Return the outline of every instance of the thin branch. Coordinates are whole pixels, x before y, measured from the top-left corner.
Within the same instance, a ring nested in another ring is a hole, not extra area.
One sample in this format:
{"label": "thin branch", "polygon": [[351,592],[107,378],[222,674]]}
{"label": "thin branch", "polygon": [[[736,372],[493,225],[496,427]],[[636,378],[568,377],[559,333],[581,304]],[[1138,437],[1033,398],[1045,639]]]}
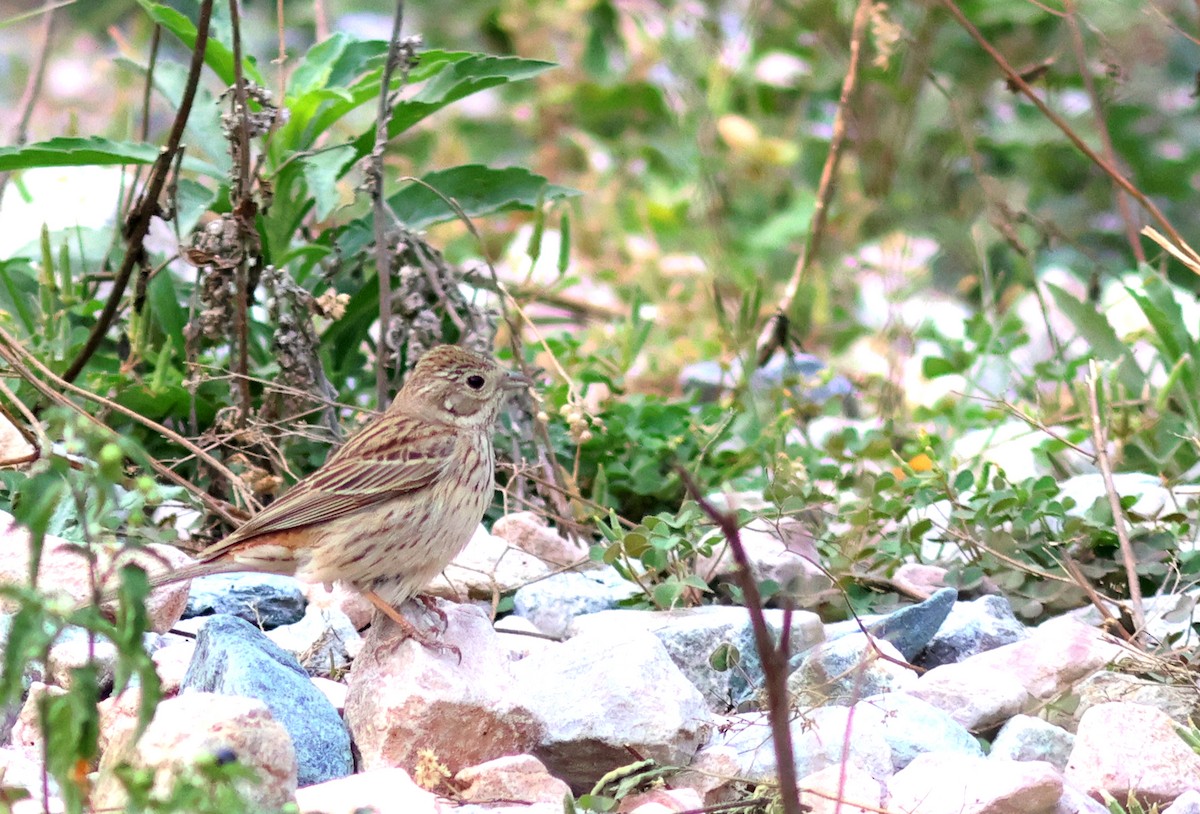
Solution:
{"label": "thin branch", "polygon": [[[846,122],[849,108],[856,88],[863,43],[873,7],[873,0],[860,0],[853,19],[850,42],[850,60],[844,77],[834,120],[830,145],[819,181],[813,213],[806,241],[797,259],[792,276],[788,282],[774,320],[784,319],[790,312],[802,282],[814,258],[818,253],[825,230],[829,208],[836,186],[836,177],[842,154],[847,130]],[[759,349],[758,364],[764,365],[777,348],[778,333],[771,329],[768,341]]]}
{"label": "thin branch", "polygon": [[[1071,36],[1072,44],[1076,60],[1085,89],[1089,97],[1097,131],[1105,158],[1115,167],[1118,163],[1105,117],[1102,101],[1087,63],[1084,40],[1076,12],[1074,0],[1064,0],[1065,16]],[[1144,263],[1146,259],[1145,252],[1139,238],[1139,228],[1136,222],[1127,197],[1114,180],[1114,190],[1118,207],[1132,253],[1139,264]]]}
{"label": "thin branch", "polygon": [[400,35],[403,21],[404,5],[403,0],[396,0],[392,31],[385,64],[382,74],[374,144],[368,163],[369,186],[373,204],[375,249],[379,291],[379,317],[380,331],[376,356],[376,377],[377,403],[381,408],[388,402],[387,343],[391,320],[391,252],[388,239],[388,227],[389,220],[384,193],[383,168],[383,155],[388,139],[388,126],[392,115],[393,99],[390,88],[393,73],[400,58]]}
{"label": "thin branch", "polygon": [[[231,190],[231,200],[241,243],[245,246],[253,245],[257,238],[255,220],[256,207],[252,195],[250,130],[248,92],[243,70],[240,30],[240,17],[237,0],[229,0],[234,73],[235,77],[232,96],[234,122],[236,129],[236,146],[235,155],[237,175],[235,188]],[[250,261],[247,251],[242,251],[234,271],[236,300],[235,315],[236,348],[234,366],[237,403],[236,425],[243,427],[252,410],[252,399],[248,377],[250,284],[248,265]]]}
{"label": "thin branch", "polygon": [[1095,360],[1090,360],[1087,391],[1097,465],[1101,471],[1128,582],[1136,636],[1141,636],[1145,632],[1146,623],[1142,595],[1137,570],[1137,563],[1129,536],[1124,511],[1114,483],[1112,468],[1107,452],[1107,441],[1101,422],[1098,393],[1099,370]]}
{"label": "thin branch", "polygon": [[1086,144],[1078,134],[1036,94],[1034,90],[1000,53],[965,16],[954,0],[941,0],[943,4],[955,19],[992,59],[1000,68],[1011,85],[1017,89],[1089,159],[1103,171],[1121,188],[1139,202],[1170,238],[1190,255],[1200,260],[1200,254],[1190,247],[1158,207],[1114,166]]}
{"label": "thin branch", "polygon": [[148,232],[152,217],[157,213],[159,197],[166,183],[171,166],[180,147],[185,126],[189,117],[203,66],[214,0],[202,0],[196,26],[196,37],[187,78],[177,113],[165,145],[154,163],[143,195],[137,206],[127,219],[124,228],[126,251],[120,268],[115,276],[110,294],[81,351],[63,374],[63,379],[68,382],[74,381],[100,345],[117,313],[135,265],[143,261],[145,256],[143,242]]}
{"label": "thin branch", "polygon": [[[21,113],[13,133],[10,144],[23,145],[28,137],[28,125],[41,90],[49,55],[54,19],[54,11],[60,4],[48,1],[42,8],[42,23],[38,36],[37,50],[26,85],[18,105]],[[0,196],[1,198],[12,173],[2,173],[0,177]]]}
{"label": "thin branch", "polygon": [[718,509],[704,497],[691,475],[683,467],[677,467],[677,472],[689,494],[721,530],[729,545],[738,567],[734,575],[742,594],[749,615],[756,648],[761,661],[767,698],[767,709],[778,770],[780,800],[784,814],[801,814],[805,809],[800,800],[790,729],[790,703],[788,689],[788,638],[782,638],[776,646],[765,621],[762,599],[743,544],[735,515]]}

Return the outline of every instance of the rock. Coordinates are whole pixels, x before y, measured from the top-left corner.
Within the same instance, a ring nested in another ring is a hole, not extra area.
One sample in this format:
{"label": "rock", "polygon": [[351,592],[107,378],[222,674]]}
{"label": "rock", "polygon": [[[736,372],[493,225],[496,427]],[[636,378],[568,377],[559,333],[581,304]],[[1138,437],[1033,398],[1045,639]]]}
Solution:
{"label": "rock", "polygon": [[344,672],[354,657],[361,651],[362,637],[345,614],[334,608],[320,608],[314,607],[306,610],[303,618],[297,623],[277,627],[267,633],[268,638],[296,657],[303,668],[311,675],[327,676]]}
{"label": "rock", "polygon": [[1001,669],[974,664],[975,658],[960,663],[944,665],[933,669],[921,676],[909,694],[946,712],[969,731],[980,732],[999,724],[1032,705],[1032,698],[1020,681]]}
{"label": "rock", "polygon": [[405,770],[393,766],[374,769],[299,789],[295,795],[300,814],[355,814],[368,810],[381,814],[442,814],[434,794],[417,786]]}
{"label": "rock", "polygon": [[285,728],[294,743],[298,783],[305,786],[350,774],[353,770],[349,735],[336,710],[310,680],[308,675],[292,655],[281,649],[250,623],[238,617],[223,614],[211,617],[198,636],[194,656],[181,686],[181,696],[193,691],[261,700],[269,709],[274,719]]}
{"label": "rock", "polygon": [[0,465],[7,468],[29,463],[36,459],[38,455],[38,451],[6,416],[0,414]]}
{"label": "rock", "polygon": [[1114,638],[1095,629],[1076,624],[1065,624],[1037,630],[1029,638],[975,655],[960,663],[998,669],[1017,679],[1031,695],[1038,699],[1048,700],[1070,689],[1075,682],[1096,671],[1127,657],[1128,653]]}
{"label": "rock", "polygon": [[512,546],[505,540],[491,534],[481,525],[461,552],[443,572],[424,591],[431,596],[454,599],[473,598],[490,600],[496,595],[512,591],[549,575],[553,569],[535,557]]}
{"label": "rock", "polygon": [[375,613],[375,607],[362,594],[338,581],[328,588],[323,584],[303,583],[302,587],[309,606],[339,610],[348,617],[356,630],[361,631],[370,624]]}
{"label": "rock", "polygon": [[1061,771],[1065,769],[1076,737],[1060,727],[1027,715],[1016,715],[1003,725],[994,739],[989,756],[993,758],[1023,761],[1045,761]]}
{"label": "rock", "polygon": [[112,772],[121,763],[127,761],[136,769],[154,770],[153,794],[165,795],[179,776],[189,770],[198,760],[213,760],[230,754],[255,772],[258,781],[239,782],[238,787],[251,805],[268,810],[277,810],[294,799],[297,783],[295,754],[289,734],[272,716],[265,704],[259,700],[202,693],[190,693],[160,702],[154,718],[140,738],[134,743],[132,727],[116,735],[100,762],[99,781],[91,803],[97,808],[123,809],[126,798],[124,789]]}
{"label": "rock", "polygon": [[[955,459],[965,462],[990,462],[1000,467],[1012,482],[1017,483],[1032,477],[1037,477],[1050,471],[1049,459],[1043,448],[1055,441],[1050,434],[1023,421],[1009,420],[985,428],[968,431],[951,444],[951,454]],[[1066,427],[1056,427],[1052,430],[1064,435],[1070,432]]]}
{"label": "rock", "polygon": [[365,770],[394,765],[415,772],[420,751],[431,750],[452,773],[499,757],[530,752],[543,732],[523,697],[523,689],[512,675],[508,654],[484,613],[478,608],[442,602],[438,604],[447,615],[447,627],[439,641],[460,651],[461,663],[452,652],[436,652],[410,639],[402,639],[394,623],[382,617],[371,626],[348,678],[349,689],[344,713]]}
{"label": "rock", "polygon": [[552,575],[518,589],[513,598],[513,610],[516,615],[528,619],[543,633],[561,638],[567,635],[573,619],[583,615],[599,612],[616,607],[617,603],[640,592],[636,585],[624,579],[612,567],[581,572],[570,571]]}
{"label": "rock", "polygon": [[504,540],[512,546],[552,565],[563,567],[588,561],[588,551],[586,547],[569,541],[548,525],[543,518],[534,512],[524,511],[511,513],[501,517],[493,525],[491,534]]}
{"label": "rock", "polygon": [[193,580],[184,618],[228,614],[239,617],[264,630],[298,622],[304,617],[306,602],[300,581],[293,577],[270,574],[248,573],[232,573],[200,577]]}
{"label": "rock", "polygon": [[891,580],[894,587],[901,592],[926,600],[939,590],[945,587],[945,578],[948,572],[946,568],[940,566],[917,563],[903,563],[894,573]]}
{"label": "rock", "polygon": [[927,669],[945,664],[958,662],[976,654],[1027,638],[1029,634],[1025,627],[1015,616],[1007,600],[1001,596],[989,595],[970,602],[957,602],[929,642],[916,658],[914,663]]}
{"label": "rock", "polygon": [[1172,804],[1161,812],[1163,814],[1200,814],[1200,790],[1193,790],[1186,791],[1174,800]]}
{"label": "rock", "polygon": [[90,662],[98,672],[97,680],[102,688],[111,687],[114,680],[114,671],[117,661],[116,646],[109,640],[98,635],[89,638],[88,632],[80,627],[66,627],[51,649],[45,672],[48,682],[59,687],[70,688],[74,669],[85,666]]}
{"label": "rock", "polygon": [[883,714],[883,737],[891,749],[893,769],[897,771],[903,768],[919,754],[930,752],[950,752],[979,757],[983,756],[983,751],[978,741],[950,715],[926,702],[902,692],[897,692],[869,697],[857,703],[856,707],[869,706]]}
{"label": "rock", "polygon": [[[709,712],[699,691],[682,675],[657,637],[643,631],[630,631],[621,635],[583,634],[512,664],[513,673],[535,718],[541,722],[542,732],[533,753],[545,762],[551,773],[578,789],[591,786],[604,772],[628,764],[631,752],[669,764],[685,766],[708,735]],[[653,700],[645,693],[653,687]]]}
{"label": "rock", "polygon": [[[1177,505],[1170,490],[1165,487],[1161,476],[1149,473],[1126,472],[1112,474],[1115,491],[1121,498],[1135,496],[1135,503],[1125,511],[1145,517],[1154,517],[1165,511],[1174,511]],[[1059,484],[1059,500],[1072,499],[1076,504],[1067,510],[1070,515],[1083,516],[1097,500],[1107,501],[1107,494],[1102,472],[1075,475]]]}
{"label": "rock", "polygon": [[45,684],[39,681],[32,681],[12,728],[9,741],[12,746],[21,750],[32,758],[40,756],[43,749],[42,729],[40,722],[39,705],[43,696],[55,697],[65,695],[67,691],[61,687]]}
{"label": "rock", "polygon": [[[810,597],[831,588],[831,582],[820,566],[821,558],[810,533],[801,522],[793,520],[770,521],[763,519],[756,519],[741,529],[740,536],[756,579],[774,581],[790,594],[803,597]],[[697,556],[695,572],[708,582],[718,578],[730,578],[737,567],[728,543],[716,543],[711,556]]]}
{"label": "rock", "polygon": [[1100,671],[1086,678],[1076,685],[1075,690],[1079,696],[1079,702],[1073,714],[1076,721],[1089,709],[1100,704],[1119,702],[1142,704],[1162,711],[1181,725],[1187,725],[1190,719],[1200,717],[1200,702],[1194,687],[1168,684],[1120,672]]}
{"label": "rock", "polygon": [[343,683],[322,677],[317,676],[311,678],[312,683],[326,698],[339,714],[343,713],[349,688]]}
{"label": "rock", "polygon": [[700,797],[693,789],[656,788],[648,791],[634,793],[622,799],[617,808],[618,814],[676,814],[680,812],[695,811],[703,806]]}
{"label": "rock", "polygon": [[556,643],[556,641],[541,631],[529,620],[520,616],[510,615],[496,620],[494,628],[509,653],[510,659],[517,661]]}
{"label": "rock", "polygon": [[1102,789],[1123,802],[1131,793],[1146,805],[1169,803],[1189,789],[1200,789],[1200,758],[1175,731],[1176,724],[1165,713],[1143,705],[1117,702],[1097,705],[1085,712],[1080,720],[1075,742],[1065,773],[1066,778],[1095,798]]}
{"label": "rock", "polygon": [[160,680],[163,696],[171,696],[177,694],[188,669],[195,650],[195,640],[182,637],[171,636],[166,644],[154,652],[151,657]]}
{"label": "rock", "polygon": [[[803,777],[843,762],[864,770],[876,779],[883,779],[892,774],[892,751],[883,735],[883,713],[869,706],[851,708],[840,706],[817,708],[795,718],[790,725],[797,776]],[[737,775],[754,783],[777,782],[778,767],[768,719],[765,713],[745,713],[726,717],[711,745],[732,748],[737,755],[739,765]]]}
{"label": "rock", "polygon": [[[78,552],[78,546],[54,535],[46,535],[38,576],[38,589],[46,593],[61,592],[78,601],[89,601],[92,595],[92,582],[86,560]],[[181,566],[191,561],[187,555],[172,546],[153,544],[139,548],[109,546],[95,547],[98,557],[96,566],[102,589],[113,588],[118,584],[117,569],[127,564],[139,565],[154,573]],[[0,511],[0,584],[26,584],[29,571],[29,552],[30,536],[28,530],[16,524],[11,515]],[[185,605],[188,587],[186,582],[166,586],[153,592],[145,603],[153,632],[163,633],[170,629],[180,617]],[[0,611],[13,612],[17,609],[12,599],[0,600]]]}
{"label": "rock", "polygon": [[998,760],[947,753],[928,753],[919,756],[887,782],[890,810],[919,812],[923,814],[1053,814],[1063,793],[1063,778],[1053,767],[1045,763]]}
{"label": "rock", "polygon": [[953,588],[943,588],[923,602],[897,610],[869,627],[868,632],[880,639],[891,642],[906,661],[910,661],[925,648],[948,616],[955,604],[958,592]]}
{"label": "rock", "polygon": [[894,647],[886,641],[870,640],[860,632],[812,647],[804,657],[800,667],[788,676],[788,689],[793,699],[793,705],[802,708],[832,704],[850,705],[862,698],[912,687],[917,681],[917,676]]}
{"label": "rock", "polygon": [[835,765],[824,768],[801,779],[799,783],[802,804],[809,808],[808,814],[877,814],[882,808],[883,785],[866,771],[852,765],[846,766]]}
{"label": "rock", "polygon": [[675,775],[672,779],[672,785],[678,788],[691,788],[700,795],[706,806],[726,801],[721,793],[738,774],[740,765],[738,752],[729,746],[709,744],[701,748],[687,769]]}
{"label": "rock", "polygon": [[454,784],[460,791],[460,798],[465,802],[485,804],[499,802],[518,802],[530,804],[542,802],[560,805],[570,790],[566,783],[550,775],[543,763],[531,755],[516,755],[499,758],[462,770],[455,775]]}
{"label": "rock", "polygon": [[[629,610],[609,610],[577,617],[570,627],[573,635],[596,634],[619,636],[624,631],[635,629],[649,630],[660,640],[676,665],[702,693],[711,709],[722,713],[734,707],[740,699],[752,694],[763,679],[761,663],[755,646],[748,611],[741,607],[712,605],[667,611]],[[824,637],[819,617],[805,610],[792,613],[788,652],[805,652]],[[723,643],[736,647],[740,660],[740,666],[720,672],[709,662],[713,654]],[[769,611],[764,617],[777,640],[782,630],[782,613]]]}
{"label": "rock", "polygon": [[12,814],[43,814],[47,809],[54,814],[61,814],[65,809],[61,799],[60,788],[52,776],[46,776],[46,783],[49,794],[48,802],[43,799],[43,774],[40,755],[30,755],[23,748],[3,747],[0,751],[0,773],[3,788],[7,790],[23,790],[28,793],[29,797],[12,805]]}

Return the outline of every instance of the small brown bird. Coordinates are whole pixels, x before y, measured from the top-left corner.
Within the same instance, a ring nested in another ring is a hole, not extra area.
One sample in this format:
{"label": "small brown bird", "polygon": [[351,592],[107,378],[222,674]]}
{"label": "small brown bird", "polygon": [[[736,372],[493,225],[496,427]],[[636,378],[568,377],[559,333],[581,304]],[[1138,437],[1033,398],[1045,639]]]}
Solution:
{"label": "small brown bird", "polygon": [[343,581],[358,590],[413,638],[430,645],[394,608],[417,595],[464,548],[492,499],[494,488],[493,427],[504,398],[512,390],[530,386],[528,377],[507,372],[490,359],[444,344],[424,353],[388,409],[335,452],[322,466],[226,538],[198,553],[198,563],[152,578],[153,587],[205,575],[244,571],[293,575],[316,584]]}

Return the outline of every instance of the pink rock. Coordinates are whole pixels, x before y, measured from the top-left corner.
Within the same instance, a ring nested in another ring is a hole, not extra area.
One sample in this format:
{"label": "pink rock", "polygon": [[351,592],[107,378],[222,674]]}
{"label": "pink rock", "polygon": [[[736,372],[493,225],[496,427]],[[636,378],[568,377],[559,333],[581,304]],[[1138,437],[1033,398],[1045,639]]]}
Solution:
{"label": "pink rock", "polygon": [[0,466],[16,466],[31,462],[37,458],[37,448],[28,442],[17,428],[7,417],[0,415]]}
{"label": "pink rock", "polygon": [[802,779],[800,785],[802,803],[810,809],[809,814],[871,814],[880,810],[882,804],[883,786],[867,772],[853,765],[840,766],[829,766]]}
{"label": "pink rock", "polygon": [[925,701],[947,713],[970,731],[983,731],[1024,711],[1032,704],[1032,698],[1017,678],[1001,670],[976,663],[975,656],[958,663],[942,665],[931,669],[917,680],[915,686],[906,690],[908,694]]}
{"label": "pink rock", "polygon": [[341,714],[344,710],[345,704],[348,693],[348,689],[347,685],[341,682],[318,676],[314,676],[310,680]]}
{"label": "pink rock", "polygon": [[495,522],[492,529],[492,534],[506,541],[511,545],[548,563],[558,566],[567,566],[587,560],[587,552],[585,548],[567,540],[551,527],[537,513],[526,511],[512,513],[502,517]]}
{"label": "pink rock", "polygon": [[473,803],[516,802],[528,803],[545,802],[560,804],[569,790],[566,783],[550,775],[541,761],[531,755],[514,755],[495,759],[482,764],[464,769],[455,775],[455,785],[459,787],[462,800]]}
{"label": "pink rock", "polygon": [[1140,704],[1117,702],[1096,705],[1088,709],[1081,718],[1065,774],[1067,779],[1094,797],[1099,798],[1099,792],[1104,789],[1123,803],[1131,792],[1145,804],[1168,803],[1188,789],[1200,789],[1200,757],[1177,735],[1175,722],[1165,712]]}
{"label": "pink rock", "polygon": [[240,784],[239,789],[253,806],[275,811],[294,799],[297,783],[297,763],[291,740],[283,726],[274,720],[265,704],[259,700],[206,693],[190,692],[159,703],[154,719],[135,743],[132,729],[114,735],[100,762],[99,779],[92,801],[96,808],[122,809],[126,801],[125,789],[113,774],[115,767],[126,761],[136,769],[149,769],[154,771],[153,794],[163,795],[167,793],[179,775],[198,760],[229,754],[255,772],[258,780]]}
{"label": "pink rock", "polygon": [[138,708],[141,701],[141,690],[137,687],[130,687],[120,694],[105,699],[98,704],[99,727],[98,746],[102,756],[114,741],[121,741],[136,727],[138,718]]}
{"label": "pink rock", "polygon": [[173,637],[169,643],[155,651],[151,656],[161,683],[161,688],[165,697],[177,694],[195,649],[195,640],[182,637]]}
{"label": "pink rock", "polygon": [[415,784],[407,772],[400,768],[384,767],[305,787],[296,792],[296,802],[302,814],[350,814],[369,809],[381,814],[436,814],[439,810],[435,796]]}
{"label": "pink rock", "polygon": [[675,789],[660,788],[640,793],[632,794],[622,799],[617,810],[619,814],[673,814],[677,812],[694,811],[703,806],[700,796],[691,788]]}
{"label": "pink rock", "polygon": [[50,786],[51,792],[48,806],[44,805],[42,796],[43,788],[41,755],[29,755],[21,748],[0,748],[0,775],[3,779],[3,786],[7,789],[23,789],[29,793],[30,797],[16,802],[11,808],[12,814],[43,814],[47,809],[53,814],[60,814],[65,808],[61,800],[54,796],[57,792],[52,781]]}
{"label": "pink rock", "polygon": [[947,569],[940,566],[916,563],[905,563],[898,568],[892,577],[892,584],[898,589],[916,598],[927,599],[934,593],[944,587]]}
{"label": "pink rock", "polygon": [[721,745],[708,745],[699,750],[688,769],[672,777],[672,785],[677,788],[691,788],[699,794],[706,806],[727,801],[729,785],[739,774],[740,764],[736,750],[730,747]]}
{"label": "pink rock", "polygon": [[380,616],[366,634],[363,650],[351,669],[344,716],[366,770],[395,765],[414,772],[420,750],[431,750],[453,772],[503,756],[529,752],[541,736],[540,726],[522,701],[510,670],[509,656],[483,612],[476,608],[441,602],[449,624],[439,641],[461,651],[461,664],[451,652],[436,652],[412,640],[400,640],[396,624]]}
{"label": "pink rock", "polygon": [[46,695],[59,696],[66,694],[65,689],[33,680],[10,734],[10,742],[13,747],[21,750],[31,757],[37,757],[41,755],[43,741],[38,706],[42,697]]}
{"label": "pink rock", "polygon": [[1063,793],[1063,778],[1050,764],[1038,761],[1021,762],[941,752],[920,754],[887,782],[889,811],[929,814],[1053,814]]}
{"label": "pink rock", "polygon": [[[52,535],[46,535],[38,576],[39,589],[49,592],[62,591],[77,601],[85,601],[92,597],[92,582],[87,561],[78,551],[78,545]],[[96,577],[103,589],[117,585],[116,569],[127,564],[140,564],[151,573],[177,567],[192,561],[184,552],[171,546],[154,544],[140,548],[124,547],[99,547]],[[11,515],[0,511],[0,584],[25,584],[28,578],[30,536],[28,530],[16,524]],[[153,631],[163,633],[170,629],[179,618],[186,606],[189,583],[185,582],[164,587],[152,593],[146,603]],[[9,612],[16,610],[11,600],[2,600],[0,609]]]}
{"label": "pink rock", "polygon": [[303,583],[302,588],[309,605],[321,609],[329,608],[339,610],[347,616],[356,629],[361,631],[370,624],[376,609],[361,593],[338,582],[328,587],[322,584]]}
{"label": "pink rock", "polygon": [[[819,565],[821,560],[811,534],[801,522],[792,520],[774,522],[755,520],[741,530],[741,541],[750,560],[752,570],[759,580],[769,579],[802,595],[811,595],[828,589],[832,583]],[[728,544],[718,543],[709,557],[697,557],[696,572],[706,579],[732,574],[737,567]]]}
{"label": "pink rock", "polygon": [[1128,653],[1115,638],[1096,629],[1082,624],[1065,623],[1039,629],[1029,638],[972,656],[960,663],[995,668],[1016,678],[1033,697],[1044,700],[1054,697],[1070,689],[1075,682],[1125,657]]}
{"label": "pink rock", "polygon": [[427,594],[461,601],[469,598],[490,600],[499,594],[513,590],[551,573],[552,568],[536,557],[510,545],[507,541],[489,533],[481,524],[463,550],[425,590]]}

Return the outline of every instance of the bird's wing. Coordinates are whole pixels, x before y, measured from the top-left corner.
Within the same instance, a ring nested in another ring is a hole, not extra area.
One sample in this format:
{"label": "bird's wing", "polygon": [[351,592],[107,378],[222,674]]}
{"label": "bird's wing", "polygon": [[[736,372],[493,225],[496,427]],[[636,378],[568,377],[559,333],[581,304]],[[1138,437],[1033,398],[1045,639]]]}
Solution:
{"label": "bird's wing", "polygon": [[452,457],[456,439],[442,427],[422,427],[413,422],[404,422],[398,426],[394,423],[372,426],[368,427],[339,450],[320,468],[224,539],[199,553],[202,562],[215,559],[253,538],[268,534],[297,529],[342,517],[373,505],[429,486],[445,472]]}

